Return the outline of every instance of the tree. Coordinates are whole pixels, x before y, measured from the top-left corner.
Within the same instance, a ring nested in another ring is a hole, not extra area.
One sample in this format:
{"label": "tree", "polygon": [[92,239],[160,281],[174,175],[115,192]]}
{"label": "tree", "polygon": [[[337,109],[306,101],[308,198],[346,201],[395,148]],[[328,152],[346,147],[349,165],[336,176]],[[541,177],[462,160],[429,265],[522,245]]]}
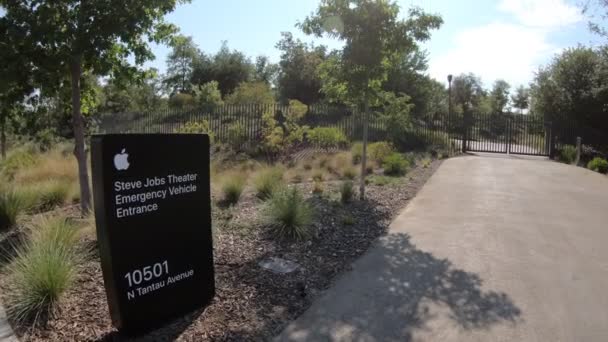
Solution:
{"label": "tree", "polygon": [[120,79],[112,78],[102,88],[100,94],[100,105],[97,112],[104,113],[146,112],[157,111],[167,106],[167,101],[160,96],[164,89],[155,69],[151,69],[144,73],[141,78],[134,79],[132,78],[124,80]]}
{"label": "tree", "polygon": [[509,98],[510,86],[506,81],[502,80],[497,80],[494,84],[492,90],[490,94],[490,100],[491,112],[494,114],[503,114],[509,102]]}
{"label": "tree", "polygon": [[326,48],[322,46],[307,45],[298,39],[294,39],[292,34],[288,32],[283,32],[281,40],[277,43],[276,47],[282,52],[279,64],[280,68],[277,81],[279,97],[283,103],[291,99],[296,99],[306,104],[310,105],[320,101],[323,97],[321,90],[321,80],[318,74],[317,70],[320,64],[327,58],[326,53]]}
{"label": "tree", "polygon": [[344,41],[343,51],[334,53],[322,66],[323,91],[347,99],[349,103],[354,103],[363,108],[363,147],[360,195],[363,199],[365,195],[366,152],[367,142],[367,122],[370,103],[378,103],[382,97],[382,85],[386,80],[391,67],[396,63],[420,41],[424,41],[430,39],[430,30],[438,28],[442,23],[442,18],[427,14],[417,8],[410,9],[407,19],[403,20],[398,18],[399,6],[395,3],[388,0],[323,0],[314,14],[306,18],[300,25],[305,33],[320,36],[326,35]]}
{"label": "tree", "polygon": [[520,114],[524,114],[523,113],[524,110],[528,109],[529,105],[529,99],[530,95],[528,89],[527,89],[522,85],[517,88],[515,93],[511,98],[514,107],[520,110]]}
{"label": "tree", "polygon": [[0,0],[0,4],[5,10],[4,16],[0,18],[1,26],[10,28],[7,32],[18,56],[27,60],[33,66],[30,70],[41,84],[53,86],[58,84],[66,73],[70,73],[72,94],[72,119],[75,142],[75,154],[78,164],[81,199],[81,208],[83,215],[90,210],[91,195],[89,186],[84,124],[81,112],[81,78],[84,70],[100,75],[123,73],[135,73],[138,69],[128,64],[127,58],[131,56],[136,64],[140,65],[153,57],[147,41],[163,42],[176,31],[175,27],[164,22],[164,16],[185,0],[125,0],[118,3],[112,0],[99,0],[93,1],[71,0],[40,1],[36,0]]}
{"label": "tree", "polygon": [[[433,109],[432,98],[436,89],[436,81],[425,74],[428,67],[427,55],[425,51],[420,51],[417,46],[412,46],[413,50],[405,54],[403,58],[397,63],[394,66],[388,75],[387,81],[383,85],[383,90],[397,94],[406,94],[410,97],[410,101],[413,105],[410,115],[415,119],[422,119],[431,120]],[[446,92],[441,95],[445,98]]]}
{"label": "tree", "polygon": [[217,81],[212,81],[202,85],[195,89],[195,99],[198,107],[204,110],[210,110],[214,108],[223,104]]}
{"label": "tree", "polygon": [[264,104],[273,104],[275,101],[273,93],[268,84],[261,82],[244,82],[239,85],[232,94],[226,97],[226,103],[234,105]]}
{"label": "tree", "polygon": [[167,75],[165,82],[172,90],[173,94],[180,92],[183,93],[192,93],[192,82],[193,70],[196,63],[196,59],[201,55],[201,53],[191,37],[179,35],[172,39],[171,43],[172,51],[167,58]]}
{"label": "tree", "polygon": [[223,97],[227,96],[235,90],[240,83],[250,81],[253,77],[254,67],[250,60],[241,52],[234,50],[230,50],[226,42],[224,41],[219,51],[213,56],[206,56],[202,54],[194,65],[192,82],[198,86],[211,81],[217,81],[219,89]]}
{"label": "tree", "polygon": [[452,94],[455,104],[458,105],[463,106],[468,104],[471,107],[477,107],[486,95],[479,77],[470,73],[468,74],[462,74],[454,77],[452,84]]}
{"label": "tree", "polygon": [[267,84],[273,86],[275,85],[279,68],[277,64],[271,63],[267,56],[257,56],[256,60],[253,78],[253,82],[262,82]]}
{"label": "tree", "polygon": [[23,105],[28,95],[32,94],[34,90],[33,81],[28,71],[29,67],[27,61],[20,57],[16,48],[19,43],[18,38],[10,34],[11,28],[6,20],[0,19],[0,143],[0,147],[2,158],[6,157],[6,134],[8,122],[18,116],[24,110]]}
{"label": "tree", "polygon": [[539,71],[531,87],[532,102],[534,103],[533,111],[549,120],[565,121],[608,130],[608,122],[605,112],[605,104],[608,99],[608,79],[608,55],[605,48],[595,49],[579,46],[579,47],[567,49],[553,59],[552,63]]}
{"label": "tree", "polygon": [[582,13],[588,16],[589,20],[588,25],[591,32],[608,39],[608,30],[604,26],[603,22],[608,18],[608,1],[604,0],[587,0],[582,3]]}

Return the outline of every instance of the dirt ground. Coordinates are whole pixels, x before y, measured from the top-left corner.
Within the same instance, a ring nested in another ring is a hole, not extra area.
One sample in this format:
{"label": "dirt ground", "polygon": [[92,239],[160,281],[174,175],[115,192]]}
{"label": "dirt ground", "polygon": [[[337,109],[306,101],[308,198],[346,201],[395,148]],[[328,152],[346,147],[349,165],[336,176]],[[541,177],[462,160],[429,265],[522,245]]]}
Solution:
{"label": "dirt ground", "polygon": [[[442,162],[436,160],[426,167],[417,166],[398,182],[384,186],[368,185],[366,201],[355,200],[343,205],[339,199],[338,182],[325,182],[323,195],[311,195],[312,183],[303,183],[292,185],[301,188],[315,209],[314,237],[307,242],[293,243],[274,239],[266,227],[259,223],[258,215],[261,204],[251,191],[245,192],[241,201],[234,207],[227,209],[213,206],[214,252],[217,293],[211,304],[205,308],[191,313],[147,335],[134,340],[159,341],[229,341],[269,339],[279,333],[283,327],[302,313],[322,291],[330,286],[335,276],[350,267],[351,263],[365,252],[375,239],[386,232],[391,221],[418,191]],[[98,255],[94,255],[79,271],[80,276],[61,304],[61,311],[42,329],[31,330],[15,329],[22,341],[127,341],[111,325]],[[296,262],[301,266],[298,271],[285,275],[275,274],[260,267],[257,263],[270,257],[278,257]],[[83,241],[93,245],[95,241]]]}

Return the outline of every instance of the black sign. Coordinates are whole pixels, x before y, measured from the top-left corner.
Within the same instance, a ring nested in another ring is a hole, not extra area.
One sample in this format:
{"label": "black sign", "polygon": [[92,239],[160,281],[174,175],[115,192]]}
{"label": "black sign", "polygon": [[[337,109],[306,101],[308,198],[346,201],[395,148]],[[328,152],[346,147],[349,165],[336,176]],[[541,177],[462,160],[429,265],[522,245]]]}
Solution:
{"label": "black sign", "polygon": [[207,135],[190,134],[150,135],[102,135],[92,137],[92,166],[97,234],[104,281],[113,324],[120,330],[128,334],[136,334],[156,328],[169,320],[208,304],[215,292],[212,247],[210,204],[209,139]]}

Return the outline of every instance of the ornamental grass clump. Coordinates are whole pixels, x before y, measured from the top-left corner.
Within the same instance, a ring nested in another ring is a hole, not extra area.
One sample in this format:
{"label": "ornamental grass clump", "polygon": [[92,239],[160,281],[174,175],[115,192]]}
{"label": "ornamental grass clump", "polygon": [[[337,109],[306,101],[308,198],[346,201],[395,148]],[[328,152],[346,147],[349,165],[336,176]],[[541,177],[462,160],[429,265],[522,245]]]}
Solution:
{"label": "ornamental grass clump", "polygon": [[265,207],[264,214],[265,220],[277,237],[285,239],[298,240],[303,240],[307,239],[312,235],[311,226],[313,215],[313,211],[310,205],[306,203],[300,192],[295,188],[286,188],[280,191],[276,191],[269,200]]}
{"label": "ornamental grass clump", "polygon": [[228,176],[223,180],[222,187],[222,202],[228,205],[232,205],[237,204],[243,192],[246,183],[246,179],[244,175],[240,174],[234,174]]}
{"label": "ornamental grass clump", "polygon": [[270,198],[275,190],[280,189],[283,185],[283,169],[276,167],[269,167],[261,170],[256,174],[253,180],[253,184],[258,197],[263,200],[266,200]]}
{"label": "ornamental grass clump", "polygon": [[7,267],[8,273],[7,312],[11,318],[20,323],[36,325],[53,315],[62,296],[72,285],[76,276],[76,270],[78,266],[84,259],[84,255],[78,247],[79,231],[76,227],[63,217],[41,218],[31,227],[22,244],[15,248],[15,256]]}
{"label": "ornamental grass clump", "polygon": [[8,229],[15,225],[18,217],[25,207],[23,199],[14,192],[9,190],[3,190],[0,194],[0,231]]}
{"label": "ornamental grass clump", "polygon": [[341,199],[342,203],[347,203],[351,201],[354,195],[353,181],[344,181],[340,186]]}

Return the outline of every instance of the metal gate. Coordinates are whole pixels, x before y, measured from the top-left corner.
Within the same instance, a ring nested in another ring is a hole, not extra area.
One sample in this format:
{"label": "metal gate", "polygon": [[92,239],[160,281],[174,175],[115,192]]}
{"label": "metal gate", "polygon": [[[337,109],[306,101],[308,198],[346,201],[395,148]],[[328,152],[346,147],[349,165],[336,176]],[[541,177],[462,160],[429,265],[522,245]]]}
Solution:
{"label": "metal gate", "polygon": [[520,115],[499,114],[495,115],[471,115],[465,116],[465,127],[463,139],[463,151],[502,153],[506,153],[539,156],[549,156],[551,151],[551,127],[550,123],[536,117],[528,115]]}

